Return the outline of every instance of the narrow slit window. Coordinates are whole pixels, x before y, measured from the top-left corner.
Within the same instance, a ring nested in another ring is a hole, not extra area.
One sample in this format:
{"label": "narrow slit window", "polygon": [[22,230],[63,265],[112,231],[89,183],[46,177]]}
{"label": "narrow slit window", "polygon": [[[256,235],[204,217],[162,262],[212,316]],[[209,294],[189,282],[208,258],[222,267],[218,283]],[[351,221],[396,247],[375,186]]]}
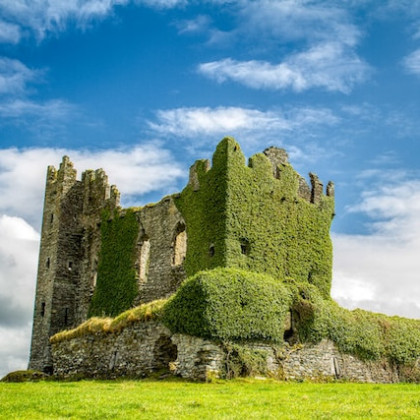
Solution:
{"label": "narrow slit window", "polygon": [[69,309],[67,308],[65,308],[64,317],[64,325],[66,326],[68,325],[68,321]]}
{"label": "narrow slit window", "polygon": [[50,258],[48,257],[46,261],[46,268],[49,269],[50,267]]}
{"label": "narrow slit window", "polygon": [[214,245],[211,245],[209,248],[209,256],[212,257],[215,255],[215,249]]}
{"label": "narrow slit window", "polygon": [[45,310],[46,304],[47,303],[43,302],[41,304],[41,316],[44,317],[45,315]]}
{"label": "narrow slit window", "polygon": [[73,267],[73,263],[74,262],[70,261],[68,263],[68,270],[71,271],[72,271]]}

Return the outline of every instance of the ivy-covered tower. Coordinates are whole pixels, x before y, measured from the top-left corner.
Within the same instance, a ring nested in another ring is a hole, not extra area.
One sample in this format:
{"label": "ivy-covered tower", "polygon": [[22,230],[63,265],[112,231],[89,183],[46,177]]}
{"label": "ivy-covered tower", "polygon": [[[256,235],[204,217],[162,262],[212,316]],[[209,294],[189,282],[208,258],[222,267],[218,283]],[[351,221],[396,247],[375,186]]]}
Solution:
{"label": "ivy-covered tower", "polygon": [[322,184],[315,174],[310,174],[311,186],[289,165],[287,153],[282,149],[272,147],[250,158],[248,165],[238,143],[233,138],[225,138],[218,144],[211,166],[209,161],[199,160],[191,167],[189,183],[176,202],[186,221],[188,241],[185,269],[189,276],[201,270],[219,267],[231,267],[268,274],[279,279],[292,278],[298,281],[307,281],[317,286],[326,298],[330,293],[332,270],[332,246],[329,231],[334,212],[334,185],[329,181],[324,195]]}

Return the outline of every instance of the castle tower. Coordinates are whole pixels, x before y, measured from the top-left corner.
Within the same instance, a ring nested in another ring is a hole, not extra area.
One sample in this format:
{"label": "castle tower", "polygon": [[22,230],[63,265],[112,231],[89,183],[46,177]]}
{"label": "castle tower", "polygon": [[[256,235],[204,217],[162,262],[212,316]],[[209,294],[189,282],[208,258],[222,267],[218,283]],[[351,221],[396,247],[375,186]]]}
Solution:
{"label": "castle tower", "polygon": [[77,325],[87,318],[88,307],[94,286],[95,266],[95,255],[97,255],[100,240],[98,223],[101,212],[105,205],[116,207],[120,198],[117,190],[108,186],[106,176],[102,170],[90,171],[82,175],[82,181],[76,180],[76,171],[68,157],[64,156],[58,171],[52,166],[48,166],[45,195],[35,303],[29,368],[49,372],[52,368],[49,337],[61,330]]}
{"label": "castle tower", "polygon": [[233,267],[251,271],[266,273],[280,279],[292,278],[297,281],[308,281],[318,287],[325,297],[330,295],[332,268],[332,247],[329,231],[334,212],[334,186],[330,182],[324,195],[323,185],[315,174],[310,174],[311,186],[289,164],[287,154],[284,150],[273,147],[251,157],[247,166],[238,142],[231,138],[225,138],[219,144],[213,156],[212,167],[208,161],[197,161],[190,169],[190,180],[177,202],[186,222],[188,239],[188,246],[185,264],[187,275],[192,275],[201,270],[219,267]]}

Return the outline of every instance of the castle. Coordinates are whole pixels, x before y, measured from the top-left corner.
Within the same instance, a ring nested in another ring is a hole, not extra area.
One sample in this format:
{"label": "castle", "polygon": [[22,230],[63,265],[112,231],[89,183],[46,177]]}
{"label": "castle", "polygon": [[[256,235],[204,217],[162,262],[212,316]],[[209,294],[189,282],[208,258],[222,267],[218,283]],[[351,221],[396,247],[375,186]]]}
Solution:
{"label": "castle", "polygon": [[[398,381],[398,372],[392,363],[383,363],[384,354],[378,354],[379,362],[366,362],[340,347],[340,336],[335,340],[333,324],[324,327],[326,332],[318,331],[317,322],[326,322],[322,314],[336,310],[330,298],[332,271],[332,247],[329,232],[334,213],[334,185],[329,181],[324,194],[323,185],[315,174],[310,174],[310,185],[290,166],[285,150],[272,147],[251,157],[247,166],[239,145],[233,138],[225,138],[218,145],[211,162],[199,159],[190,169],[188,184],[182,192],[165,197],[159,203],[137,208],[122,209],[119,205],[119,193],[115,186],[110,186],[102,169],[84,172],[79,181],[70,159],[65,156],[58,170],[50,166],[47,175],[31,349],[29,368],[64,376],[77,373],[95,377],[142,376],[171,364],[173,371],[185,377],[205,378],[209,371],[219,372],[232,365],[233,355],[246,365],[246,355],[264,355],[263,372],[283,371],[281,377],[294,378],[304,375],[343,376],[363,380]],[[138,320],[131,308],[159,308],[158,315]],[[98,321],[102,329],[91,328],[90,317],[116,317],[118,328],[110,321]],[[298,353],[302,367],[298,373],[293,346],[306,341],[312,343]]]}

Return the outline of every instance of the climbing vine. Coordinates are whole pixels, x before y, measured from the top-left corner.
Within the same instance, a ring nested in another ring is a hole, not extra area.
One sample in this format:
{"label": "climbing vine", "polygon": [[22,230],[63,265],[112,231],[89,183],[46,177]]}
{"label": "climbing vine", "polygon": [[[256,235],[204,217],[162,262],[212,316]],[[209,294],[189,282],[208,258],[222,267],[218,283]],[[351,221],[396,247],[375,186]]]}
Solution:
{"label": "climbing vine", "polygon": [[139,224],[137,221],[135,212],[129,209],[123,213],[116,210],[111,218],[109,211],[104,211],[102,216],[101,231],[101,247],[99,255],[97,279],[97,284],[92,299],[89,314],[89,316],[115,316],[132,306],[135,299],[138,293],[138,288],[135,269],[136,247],[136,242],[139,231]]}

